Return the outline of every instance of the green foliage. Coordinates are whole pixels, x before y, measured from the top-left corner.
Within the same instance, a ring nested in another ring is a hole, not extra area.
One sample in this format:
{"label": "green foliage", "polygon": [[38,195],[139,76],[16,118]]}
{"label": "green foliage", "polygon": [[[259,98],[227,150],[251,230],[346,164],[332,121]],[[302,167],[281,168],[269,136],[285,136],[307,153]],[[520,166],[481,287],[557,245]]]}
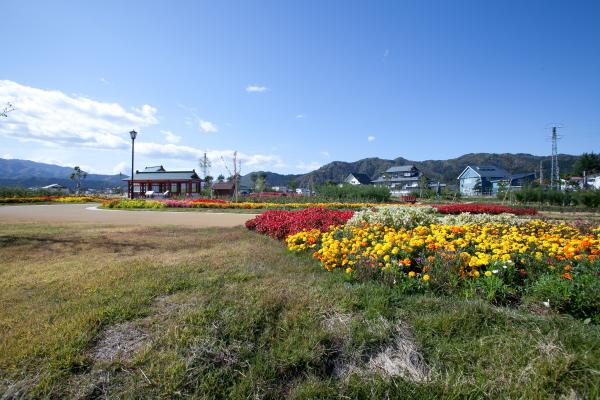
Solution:
{"label": "green foliage", "polygon": [[569,191],[547,190],[540,188],[523,188],[523,189],[514,193],[515,200],[521,203],[539,203],[540,205],[573,206],[582,205],[591,208],[596,208],[600,207],[600,190],[585,190]]}
{"label": "green foliage", "polygon": [[596,154],[592,152],[590,153],[584,153],[576,160],[574,164],[572,173],[577,176],[583,176],[584,172],[588,175],[595,173],[600,172],[600,154]]}
{"label": "green foliage", "polygon": [[55,194],[47,190],[41,189],[29,189],[14,187],[0,187],[0,198],[11,198],[30,197],[49,196]]}
{"label": "green foliage", "polygon": [[388,188],[380,186],[343,184],[342,186],[332,185],[325,185],[319,186],[316,190],[317,194],[331,200],[340,201],[362,201],[385,202],[390,201],[390,192]]}

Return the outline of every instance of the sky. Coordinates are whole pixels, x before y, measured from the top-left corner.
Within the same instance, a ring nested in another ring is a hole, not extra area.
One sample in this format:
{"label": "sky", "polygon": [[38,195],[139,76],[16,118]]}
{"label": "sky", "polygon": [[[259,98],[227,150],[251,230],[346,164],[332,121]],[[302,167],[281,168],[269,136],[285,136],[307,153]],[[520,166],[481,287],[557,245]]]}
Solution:
{"label": "sky", "polygon": [[16,1],[0,0],[0,106],[10,101],[16,109],[0,120],[0,158],[18,158],[69,166],[79,165],[90,173],[130,173],[131,156],[130,129],[139,132],[136,142],[136,169],[159,164],[170,170],[199,169],[198,160],[206,151],[212,162],[211,175],[225,173],[235,149],[239,152],[243,174],[260,169],[283,173],[304,173],[335,160],[352,161],[368,157],[392,158],[401,157],[412,160],[447,159],[474,152],[550,154],[550,128],[559,125],[560,153],[600,152],[600,1],[356,1],[352,0],[194,1]]}

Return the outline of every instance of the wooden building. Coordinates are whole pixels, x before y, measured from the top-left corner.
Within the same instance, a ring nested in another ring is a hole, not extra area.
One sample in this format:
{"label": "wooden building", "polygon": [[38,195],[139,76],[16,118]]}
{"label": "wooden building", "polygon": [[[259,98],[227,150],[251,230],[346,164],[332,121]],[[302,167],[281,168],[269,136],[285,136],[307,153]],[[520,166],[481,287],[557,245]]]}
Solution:
{"label": "wooden building", "polygon": [[134,175],[133,179],[125,179],[128,184],[128,191],[130,198],[139,197],[144,197],[148,195],[163,194],[170,196],[192,196],[200,194],[202,180],[194,170],[188,171],[166,171],[162,165],[161,166],[147,167],[142,171],[136,171]]}
{"label": "wooden building", "polygon": [[219,182],[214,184],[213,184],[212,188],[213,194],[216,197],[233,197],[235,193],[235,186],[233,182]]}

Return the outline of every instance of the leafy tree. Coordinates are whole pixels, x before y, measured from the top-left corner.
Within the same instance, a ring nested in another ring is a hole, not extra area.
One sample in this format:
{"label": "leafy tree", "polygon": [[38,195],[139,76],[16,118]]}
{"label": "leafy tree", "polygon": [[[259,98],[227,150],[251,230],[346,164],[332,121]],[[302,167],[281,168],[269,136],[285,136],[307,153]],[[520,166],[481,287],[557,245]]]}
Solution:
{"label": "leafy tree", "polygon": [[295,191],[299,186],[298,182],[294,179],[291,179],[288,184],[289,188],[293,191]]}
{"label": "leafy tree", "polygon": [[217,178],[217,182],[219,183],[223,183],[225,179],[225,177],[221,174],[219,174]]}
{"label": "leafy tree", "polygon": [[600,154],[596,154],[592,152],[590,153],[583,153],[575,162],[573,166],[573,173],[578,176],[582,176],[585,170],[587,175],[600,172]]}
{"label": "leafy tree", "polygon": [[87,172],[82,171],[80,167],[79,166],[75,166],[71,174],[70,175],[70,179],[75,182],[76,188],[76,194],[79,194],[81,186],[81,182],[86,178],[87,178]]}
{"label": "leafy tree", "polygon": [[266,188],[266,174],[258,174],[257,178],[255,182],[255,191],[259,193],[263,192]]}

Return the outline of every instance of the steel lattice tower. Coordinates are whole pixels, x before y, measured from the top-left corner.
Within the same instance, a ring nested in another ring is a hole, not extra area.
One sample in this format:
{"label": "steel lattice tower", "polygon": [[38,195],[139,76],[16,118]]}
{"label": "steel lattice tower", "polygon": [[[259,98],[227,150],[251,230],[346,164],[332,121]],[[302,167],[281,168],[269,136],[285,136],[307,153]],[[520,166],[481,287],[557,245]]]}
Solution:
{"label": "steel lattice tower", "polygon": [[556,127],[552,127],[552,138],[551,136],[552,143],[551,169],[551,180],[550,185],[551,189],[560,189],[560,176],[558,160],[558,150],[557,145],[559,137],[558,136]]}

